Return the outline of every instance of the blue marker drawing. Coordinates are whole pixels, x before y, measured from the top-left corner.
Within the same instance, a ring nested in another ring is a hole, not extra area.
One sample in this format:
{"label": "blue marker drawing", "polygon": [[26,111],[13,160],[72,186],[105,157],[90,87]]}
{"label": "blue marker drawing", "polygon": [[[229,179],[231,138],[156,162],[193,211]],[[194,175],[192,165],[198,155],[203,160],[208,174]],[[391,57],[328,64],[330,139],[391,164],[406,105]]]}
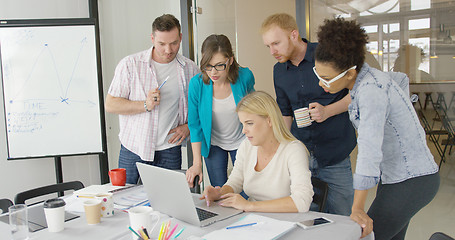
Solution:
{"label": "blue marker drawing", "polygon": [[[80,44],[75,61],[72,65],[72,70],[68,77],[62,77],[64,74],[60,73],[59,68],[57,64],[59,59],[56,59],[54,53],[52,49],[53,45],[49,43],[44,43],[38,53],[34,59],[32,64],[29,69],[27,76],[22,85],[17,89],[13,95],[13,99],[9,101],[11,103],[18,98],[18,96],[25,92],[32,81],[36,81],[35,76],[35,71],[40,67],[36,66],[44,61],[49,61],[51,64],[48,66],[52,68],[51,75],[55,74],[56,83],[59,88],[59,93],[60,97],[59,102],[69,104],[68,102],[69,98],[68,94],[72,83],[77,72],[77,68],[80,61],[81,54],[88,43],[87,37],[83,37],[80,41]],[[65,79],[65,78],[68,78],[67,82],[64,87],[62,83]]]}

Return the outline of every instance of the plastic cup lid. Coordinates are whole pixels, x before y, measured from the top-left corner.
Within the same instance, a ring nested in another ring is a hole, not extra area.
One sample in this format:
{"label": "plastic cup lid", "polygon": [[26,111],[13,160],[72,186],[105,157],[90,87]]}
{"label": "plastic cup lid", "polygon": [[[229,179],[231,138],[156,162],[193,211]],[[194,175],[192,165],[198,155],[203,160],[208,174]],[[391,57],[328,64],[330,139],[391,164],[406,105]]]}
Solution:
{"label": "plastic cup lid", "polygon": [[44,202],[44,208],[56,208],[61,207],[66,205],[65,201],[59,198],[52,198],[54,199],[49,199]]}

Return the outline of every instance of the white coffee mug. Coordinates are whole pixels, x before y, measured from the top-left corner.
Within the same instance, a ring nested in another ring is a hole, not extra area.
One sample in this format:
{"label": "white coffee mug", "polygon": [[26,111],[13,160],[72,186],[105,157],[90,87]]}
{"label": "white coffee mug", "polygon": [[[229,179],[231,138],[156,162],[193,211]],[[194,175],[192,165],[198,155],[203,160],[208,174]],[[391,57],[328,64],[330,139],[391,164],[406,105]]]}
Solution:
{"label": "white coffee mug", "polygon": [[[151,234],[158,223],[160,218],[159,213],[159,212],[153,210],[153,208],[146,206],[137,206],[128,210],[129,214],[130,224],[131,228],[136,231],[142,228],[142,227],[146,228],[147,232]],[[133,240],[137,240],[137,236],[132,233]],[[153,220],[156,216],[156,222]]]}
{"label": "white coffee mug", "polygon": [[113,194],[111,193],[100,193],[95,196],[95,198],[101,201],[101,216],[104,217],[110,217],[114,215],[114,209]]}

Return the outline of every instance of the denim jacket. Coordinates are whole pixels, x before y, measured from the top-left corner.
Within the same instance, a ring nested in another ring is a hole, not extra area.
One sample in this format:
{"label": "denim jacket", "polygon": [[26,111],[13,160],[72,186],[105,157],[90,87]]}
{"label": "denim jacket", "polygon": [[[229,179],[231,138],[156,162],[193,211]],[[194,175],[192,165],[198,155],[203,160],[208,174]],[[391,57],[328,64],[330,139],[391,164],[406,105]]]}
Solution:
{"label": "denim jacket", "polygon": [[368,189],[375,186],[380,178],[383,184],[389,184],[398,183],[414,177],[429,175],[437,172],[438,168],[426,143],[426,136],[410,100],[409,95],[409,79],[405,74],[393,72],[383,72],[364,64],[357,76],[355,84],[350,92],[352,101],[349,107],[350,120],[358,132],[358,152],[356,170],[354,177],[354,188],[360,190]]}

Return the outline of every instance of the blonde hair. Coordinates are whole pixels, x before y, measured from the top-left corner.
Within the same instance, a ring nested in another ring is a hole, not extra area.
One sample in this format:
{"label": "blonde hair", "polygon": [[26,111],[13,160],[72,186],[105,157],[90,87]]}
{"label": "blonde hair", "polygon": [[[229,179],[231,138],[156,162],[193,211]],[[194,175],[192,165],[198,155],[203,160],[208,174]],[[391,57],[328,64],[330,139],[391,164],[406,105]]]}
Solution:
{"label": "blonde hair", "polygon": [[290,132],[285,125],[281,112],[276,102],[268,93],[261,91],[257,91],[249,94],[244,97],[238,104],[236,110],[238,112],[245,112],[258,115],[265,118],[270,118],[274,135],[278,142],[290,141],[297,140]]}
{"label": "blonde hair", "polygon": [[268,31],[271,27],[276,26],[284,30],[291,32],[294,30],[298,31],[298,27],[295,18],[290,15],[286,13],[277,13],[279,14],[274,14],[266,18],[262,24],[261,29],[261,34],[263,34]]}

